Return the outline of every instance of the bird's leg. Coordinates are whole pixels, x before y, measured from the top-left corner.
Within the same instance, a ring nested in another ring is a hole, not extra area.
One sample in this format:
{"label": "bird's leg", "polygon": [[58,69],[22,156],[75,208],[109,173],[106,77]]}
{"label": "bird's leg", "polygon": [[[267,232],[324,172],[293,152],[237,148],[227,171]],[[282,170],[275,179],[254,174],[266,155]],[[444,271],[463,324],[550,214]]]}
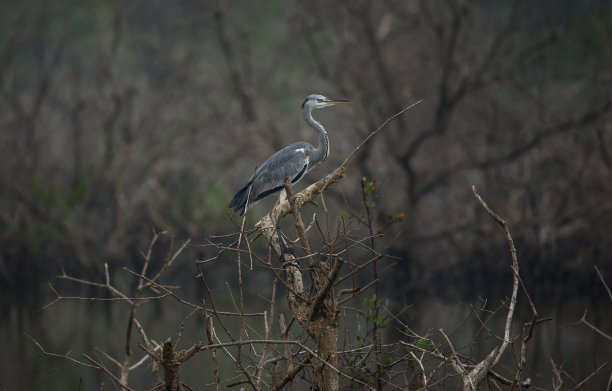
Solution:
{"label": "bird's leg", "polygon": [[286,258],[285,257],[285,253],[290,253],[288,254],[294,255],[294,250],[290,247],[285,246],[281,231],[280,220],[282,215],[280,212],[279,214],[276,221],[276,229],[279,243],[280,253],[280,257],[283,264],[287,262]]}
{"label": "bird's leg", "polygon": [[[276,227],[279,244],[280,252],[280,257],[283,264],[287,262],[285,257],[285,253],[289,253],[294,255],[293,249],[289,247],[286,247],[284,241],[282,237],[280,222],[281,216],[282,218],[282,213],[279,211],[276,222]],[[286,201],[287,192],[284,188],[280,191],[279,198],[279,205]],[[289,182],[288,176],[285,176],[285,182]]]}

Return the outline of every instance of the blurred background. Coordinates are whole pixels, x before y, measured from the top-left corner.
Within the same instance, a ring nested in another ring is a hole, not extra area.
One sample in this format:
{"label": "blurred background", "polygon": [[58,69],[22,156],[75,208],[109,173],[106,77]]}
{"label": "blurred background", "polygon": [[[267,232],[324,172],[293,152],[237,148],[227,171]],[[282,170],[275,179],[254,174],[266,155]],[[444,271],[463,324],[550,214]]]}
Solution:
{"label": "blurred background", "polygon": [[[462,321],[470,303],[497,303],[511,293],[510,259],[503,233],[475,201],[470,187],[475,184],[489,205],[509,222],[518,253],[522,277],[541,315],[554,319],[541,326],[535,340],[529,375],[550,386],[550,357],[580,378],[612,357],[612,343],[577,322],[588,307],[588,319],[610,335],[612,305],[593,267],[597,266],[612,284],[612,2],[605,0],[483,1],[479,0],[330,1],[112,1],[30,0],[2,3],[0,27],[0,281],[3,345],[0,372],[4,390],[77,389],[80,382],[94,388],[102,375],[41,356],[24,331],[55,352],[81,354],[94,346],[121,349],[111,325],[118,322],[121,336],[128,318],[106,304],[73,302],[40,309],[55,298],[48,283],[64,293],[90,297],[101,292],[56,281],[62,268],[74,276],[102,281],[104,262],[121,282],[121,266],[138,267],[154,230],[169,230],[177,243],[192,238],[192,244],[168,279],[197,299],[202,289],[194,279],[193,260],[206,258],[217,250],[202,246],[209,237],[238,231],[225,209],[233,194],[270,154],[298,140],[317,141],[299,113],[303,98],[312,93],[353,100],[353,104],[314,112],[327,128],[331,144],[330,158],[302,182],[302,187],[334,169],[360,141],[388,117],[420,99],[424,101],[388,125],[350,162],[348,176],[325,196],[333,217],[362,210],[360,181],[363,176],[376,182],[374,216],[380,230],[403,212],[403,221],[394,223],[380,242],[385,252],[396,257],[382,273],[384,296],[391,309],[414,304],[407,321],[422,332]],[[219,287],[235,277],[235,262],[215,264]],[[250,227],[273,201],[266,201],[249,214]],[[610,375],[610,366],[589,385],[601,390]],[[252,273],[250,284],[266,282]],[[526,306],[518,325],[530,318]]]}

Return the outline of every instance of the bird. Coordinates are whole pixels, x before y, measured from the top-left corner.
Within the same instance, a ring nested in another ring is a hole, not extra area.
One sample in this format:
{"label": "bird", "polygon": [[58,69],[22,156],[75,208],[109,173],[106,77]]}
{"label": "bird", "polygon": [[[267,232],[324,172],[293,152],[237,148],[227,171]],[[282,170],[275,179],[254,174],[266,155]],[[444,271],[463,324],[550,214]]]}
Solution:
{"label": "bird", "polygon": [[306,142],[298,142],[281,149],[265,161],[243,187],[236,192],[228,207],[243,216],[253,204],[267,196],[280,191],[281,202],[286,196],[283,183],[286,176],[290,179],[292,184],[297,182],[307,173],[325,161],[329,154],[329,141],[327,133],[323,125],[312,117],[312,110],[339,104],[350,103],[349,100],[329,98],[319,94],[308,95],[304,101],[301,108],[303,116],[307,124],[313,128],[318,137],[318,146],[316,147]]}

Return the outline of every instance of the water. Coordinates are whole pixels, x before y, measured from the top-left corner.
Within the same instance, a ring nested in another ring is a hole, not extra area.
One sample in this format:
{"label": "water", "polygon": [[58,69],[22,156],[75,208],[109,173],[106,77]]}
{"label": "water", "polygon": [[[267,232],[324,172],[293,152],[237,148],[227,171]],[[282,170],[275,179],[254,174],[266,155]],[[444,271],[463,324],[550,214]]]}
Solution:
{"label": "water", "polygon": [[[36,339],[45,349],[56,354],[65,354],[84,362],[83,353],[100,358],[110,369],[115,370],[115,365],[103,357],[102,351],[123,358],[126,325],[129,317],[129,305],[119,302],[81,301],[67,300],[55,304],[43,311],[29,311],[12,307],[1,324],[4,345],[0,358],[6,365],[0,366],[0,376],[6,390],[59,389],[98,389],[103,381],[111,389],[110,379],[99,371],[79,365],[62,358],[44,356],[24,332]],[[553,370],[551,359],[562,372],[568,389],[576,383],[586,378],[605,362],[610,362],[581,389],[588,390],[605,390],[612,368],[612,342],[583,325],[576,324],[588,307],[587,320],[610,334],[612,327],[612,304],[603,298],[594,301],[583,296],[558,301],[536,302],[540,317],[553,319],[537,325],[527,347],[527,363],[522,378],[530,377],[535,388],[552,389]],[[481,360],[502,335],[506,312],[500,301],[485,302],[479,299],[459,301],[429,297],[419,299],[405,308],[391,299],[384,302],[403,324],[389,320],[385,329],[384,343],[411,339],[402,333],[406,326],[415,333],[432,339],[446,355],[450,352],[438,329],[444,329],[458,353]],[[180,323],[184,322],[182,349],[200,340],[206,341],[201,314],[190,315],[191,310],[170,298],[164,298],[157,303],[144,306],[137,311],[137,317],[147,330],[149,337],[159,341],[176,336]],[[181,368],[181,379],[190,386],[212,383],[213,379],[209,352],[202,352]],[[520,353],[520,343],[516,339],[494,370],[508,378],[513,376]],[[347,336],[365,332],[366,322],[347,308],[341,327],[339,347]],[[522,324],[530,320],[531,314],[524,298],[520,296],[512,331],[513,338],[520,337]],[[130,385],[136,389],[151,387],[152,378],[147,364],[130,374]],[[254,290],[245,297],[249,309],[262,312],[266,307],[262,297],[269,296],[269,283],[264,289]],[[229,311],[232,306],[226,288],[219,288],[218,305]],[[234,367],[219,353],[223,376],[234,377]],[[284,290],[279,288],[278,309],[289,319]],[[182,297],[191,297],[194,303],[202,293],[198,285],[191,290],[181,291]],[[134,362],[144,354],[135,345],[141,339],[133,333]],[[362,309],[362,296],[348,305]],[[452,390],[452,378],[438,385]],[[238,322],[227,321],[237,336]],[[427,360],[429,370],[439,363],[436,359]],[[254,319],[252,323],[261,330],[261,320]]]}

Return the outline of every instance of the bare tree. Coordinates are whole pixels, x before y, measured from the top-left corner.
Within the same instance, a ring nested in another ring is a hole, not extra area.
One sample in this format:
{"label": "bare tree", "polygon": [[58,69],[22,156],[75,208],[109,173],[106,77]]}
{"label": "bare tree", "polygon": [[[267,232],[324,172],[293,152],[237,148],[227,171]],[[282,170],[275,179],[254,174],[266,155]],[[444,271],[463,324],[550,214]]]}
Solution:
{"label": "bare tree", "polygon": [[[557,372],[554,388],[574,388],[607,357],[606,337],[585,327],[558,328],[558,324],[581,319],[609,334],[602,290],[593,289],[593,265],[603,265],[611,258],[612,180],[610,44],[612,38],[611,2],[494,2],[474,0],[237,3],[199,0],[168,6],[156,3],[97,1],[75,4],[64,0],[10,4],[0,17],[0,286],[8,347],[3,350],[5,361],[18,356],[19,370],[7,373],[9,387],[24,380],[47,383],[44,367],[51,360],[29,361],[32,346],[21,332],[33,334],[46,350],[61,351],[70,339],[45,324],[48,312],[36,311],[52,292],[45,284],[63,267],[72,278],[104,284],[105,264],[113,287],[131,299],[140,278],[122,269],[142,271],[141,249],[148,248],[151,228],[172,232],[173,237],[211,238],[186,247],[179,258],[207,261],[198,263],[201,283],[194,286],[189,267],[169,267],[162,273],[172,292],[187,303],[165,304],[177,299],[154,286],[143,290],[153,305],[139,306],[135,313],[145,333],[160,342],[147,347],[133,323],[131,363],[135,364],[140,341],[153,354],[146,357],[164,359],[157,346],[171,340],[173,352],[190,351],[200,337],[207,352],[198,352],[179,373],[187,379],[195,362],[206,362],[207,386],[308,387],[315,379],[314,365],[332,371],[323,365],[315,342],[274,289],[286,290],[283,266],[276,263],[250,218],[236,225],[225,214],[234,180],[252,173],[253,164],[297,136],[309,137],[296,109],[306,93],[324,92],[354,100],[342,118],[333,118],[332,152],[328,164],[338,166],[371,129],[416,97],[425,101],[410,116],[400,116],[346,164],[348,176],[326,192],[315,215],[309,204],[301,208],[308,247],[297,232],[289,231],[304,284],[304,297],[312,303],[339,259],[344,263],[331,290],[337,298],[320,307],[338,311],[338,385],[376,388],[412,386],[425,379],[432,389],[460,378],[449,362],[396,343],[400,332],[404,341],[449,356],[449,344],[433,322],[418,333],[404,330],[426,318],[410,310],[429,300],[481,302],[482,306],[459,305],[479,332],[468,345],[443,326],[467,373],[492,350],[481,341],[502,346],[499,321],[505,321],[506,307],[488,308],[499,297],[507,296],[507,269],[495,261],[507,255],[503,236],[474,202],[468,188],[474,183],[514,228],[511,231],[521,255],[522,277],[542,315],[556,320],[540,327],[519,329],[515,338],[536,341],[526,345],[524,363],[519,341],[514,339],[494,368],[518,385],[534,372]],[[92,345],[100,347],[121,364],[125,358],[123,328],[132,311],[104,298],[115,296],[107,287],[61,280],[53,287],[78,308],[88,302],[76,297],[95,298],[86,317],[100,317],[99,327],[121,332],[122,338],[105,337],[92,327],[78,344],[85,345],[84,353],[104,364],[122,384],[121,368],[103,356],[95,357]],[[584,342],[567,354],[560,343],[542,345],[547,338],[559,341],[566,332],[580,332]],[[155,243],[149,270],[159,270],[167,235]],[[129,388],[145,387],[137,373],[145,363],[129,373]],[[176,343],[177,325],[186,317],[182,342]],[[593,369],[577,358],[593,351]],[[81,328],[66,318],[60,329]],[[578,313],[567,315],[569,298]],[[347,313],[357,332],[346,326]],[[252,212],[262,217],[265,204]],[[83,346],[70,344],[77,356]]]}

